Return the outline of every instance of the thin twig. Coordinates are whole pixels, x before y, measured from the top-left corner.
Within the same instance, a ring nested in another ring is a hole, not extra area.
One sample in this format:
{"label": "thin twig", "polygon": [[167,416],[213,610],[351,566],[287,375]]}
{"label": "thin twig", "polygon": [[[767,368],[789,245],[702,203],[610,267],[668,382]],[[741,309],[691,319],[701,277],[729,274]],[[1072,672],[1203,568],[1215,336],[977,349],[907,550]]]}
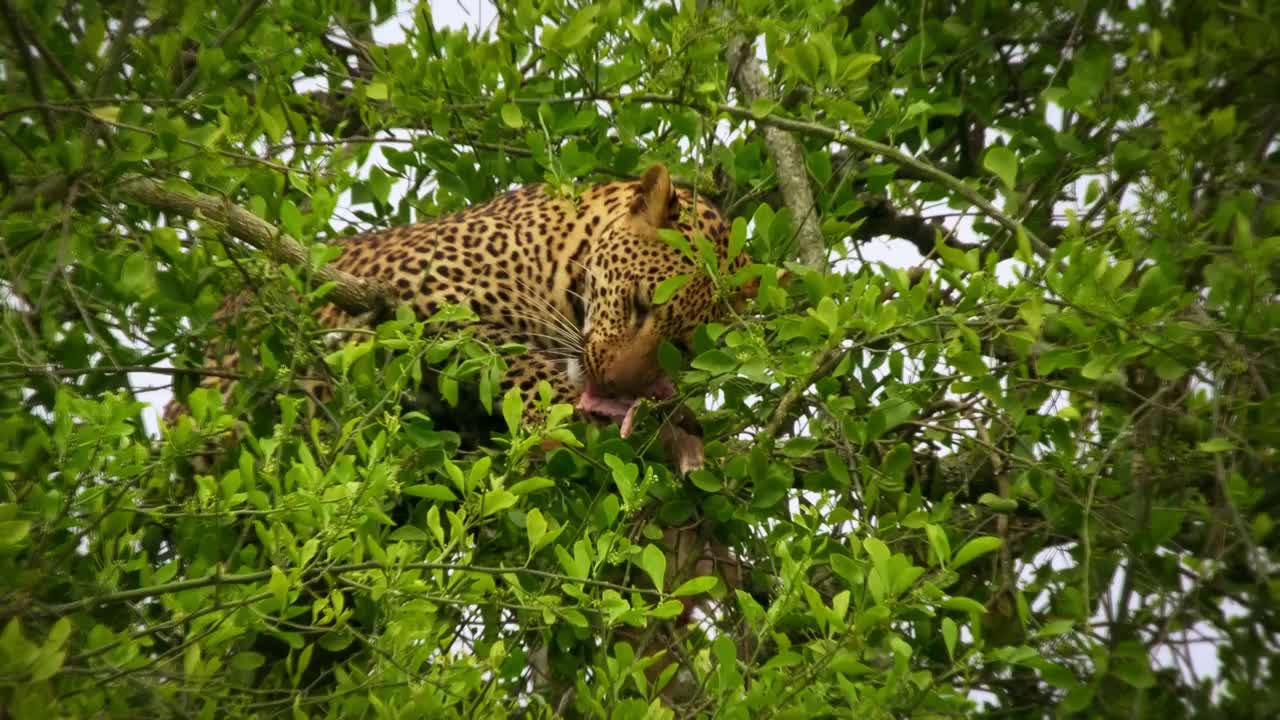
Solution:
{"label": "thin twig", "polygon": [[847,348],[828,348],[819,355],[817,364],[813,371],[801,381],[793,383],[784,394],[761,433],[757,435],[757,442],[776,438],[792,409],[809,387],[834,371],[848,353]]}
{"label": "thin twig", "polygon": [[[264,4],[265,0],[252,0],[243,6],[240,13],[232,22],[215,40],[210,47],[219,48],[226,42],[229,37],[245,25],[256,13],[260,7]],[[186,76],[173,95],[178,98],[185,97],[190,91],[199,77],[199,72],[197,68]]]}
{"label": "thin twig", "polygon": [[4,0],[0,5],[0,12],[4,17],[5,23],[9,30],[31,87],[32,95],[40,105],[40,112],[48,134],[51,139],[56,135],[56,129],[53,114],[47,106],[48,99],[44,89],[41,77],[37,70],[29,47],[22,31],[20,19],[9,0]]}
{"label": "thin twig", "polygon": [[[423,562],[397,564],[367,561],[358,563],[338,564],[303,571],[304,582],[310,582],[324,575],[340,575],[348,573],[379,570],[390,572],[441,570],[499,576],[510,574],[545,578],[565,583],[574,583],[625,592],[661,597],[666,595],[653,589],[626,586],[590,578],[579,578],[552,572],[522,567],[498,567],[462,564]],[[269,570],[237,574],[215,573],[207,576],[104,594],[67,603],[49,606],[45,610],[48,614],[60,616],[90,608],[133,601],[190,590],[219,586],[252,584],[270,580],[276,568]]]}
{"label": "thin twig", "polygon": [[0,0],[3,4],[6,21],[17,23],[26,33],[28,42],[33,46],[44,62],[67,91],[69,95],[78,100],[82,99],[83,93],[74,80],[31,26],[27,24],[13,6],[10,0]]}

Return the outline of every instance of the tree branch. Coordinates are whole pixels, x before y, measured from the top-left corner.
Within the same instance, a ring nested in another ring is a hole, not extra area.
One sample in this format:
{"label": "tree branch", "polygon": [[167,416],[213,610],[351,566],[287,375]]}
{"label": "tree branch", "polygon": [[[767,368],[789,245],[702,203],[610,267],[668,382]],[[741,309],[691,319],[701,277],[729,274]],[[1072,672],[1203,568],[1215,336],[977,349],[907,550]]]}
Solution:
{"label": "tree branch", "polygon": [[[43,42],[34,28],[25,22],[10,0],[0,0],[6,22],[10,24],[11,30],[21,29],[26,35],[26,39],[39,55],[71,97],[78,99],[83,97],[80,89],[52,52]],[[20,42],[19,49],[23,49]]]}
{"label": "tree branch", "polygon": [[22,30],[20,19],[12,5],[8,0],[4,0],[0,5],[0,12],[3,16],[15,45],[15,49],[20,56],[23,68],[31,85],[32,95],[41,106],[41,115],[48,135],[52,139],[57,131],[52,112],[46,107],[47,99],[42,80],[37,70],[25,37]]}
{"label": "tree branch", "polygon": [[[818,221],[803,148],[785,129],[772,125],[764,127],[765,144],[777,171],[779,187],[786,205],[792,212],[797,223],[796,232],[800,259],[804,263],[822,270],[826,265],[827,248]],[[749,105],[759,99],[772,97],[772,92],[759,64],[752,53],[754,45],[741,35],[735,35],[730,40],[725,54],[730,67],[731,80]]]}
{"label": "tree branch", "polygon": [[887,197],[867,194],[863,197],[864,209],[854,216],[863,218],[863,223],[857,229],[856,234],[868,240],[877,236],[886,235],[904,240],[913,244],[921,255],[928,256],[934,251],[937,234],[942,233],[944,244],[966,251],[975,247],[959,241],[954,234],[940,223],[923,216],[901,213],[891,205]]}
{"label": "tree branch", "polygon": [[938,183],[975,206],[1011,233],[1022,232],[1028,239],[1034,251],[1045,260],[1051,256],[1052,250],[1029,229],[1002,211],[963,181],[928,163],[907,154],[891,146],[816,124],[770,115],[758,119],[748,108],[721,104],[716,107],[720,112],[739,118],[752,120],[762,124],[806,134],[877,155],[913,172],[919,179]]}
{"label": "tree branch", "polygon": [[[207,194],[179,192],[167,188],[158,180],[136,177],[120,183],[116,191],[117,195],[143,205],[195,219],[203,218],[224,224],[233,236],[262,251],[274,261],[295,267],[311,267],[310,253],[304,246],[263,219],[222,199]],[[386,284],[323,266],[312,268],[314,275],[322,284],[331,282],[336,285],[327,299],[353,316],[369,312],[379,313],[391,306],[395,297],[393,289]]]}
{"label": "tree branch", "polygon": [[785,392],[762,431],[756,437],[756,442],[772,440],[777,437],[792,408],[799,400],[810,386],[835,371],[848,352],[847,348],[828,348],[819,355],[814,370],[801,381],[793,383]]}
{"label": "tree branch", "polygon": [[[236,32],[244,26],[257,12],[266,0],[253,0],[243,5],[239,14],[225,30],[218,36],[210,47],[219,48]],[[193,69],[183,80],[174,93],[174,97],[180,98],[186,96],[194,86],[198,79],[199,75],[198,69]]]}
{"label": "tree branch", "polygon": [[[664,593],[648,588],[628,586],[590,578],[581,578],[524,567],[495,567],[461,564],[426,562],[391,564],[372,561],[315,567],[301,571],[306,582],[311,582],[323,576],[375,570],[390,572],[443,570],[447,571],[476,573],[495,576],[521,575],[578,584],[655,597],[667,597]],[[114,592],[48,607],[48,614],[59,616],[99,606],[143,599],[206,587],[252,584],[272,579],[273,569],[255,572],[236,574],[215,574],[146,587]]]}
{"label": "tree branch", "polygon": [[[57,377],[80,377],[92,375],[142,373],[175,376],[193,375],[235,379],[240,379],[246,377],[244,373],[212,367],[194,367],[190,368],[138,365],[136,366],[65,368],[50,366],[28,367],[26,371],[0,374],[0,381],[52,376]],[[302,376],[297,380],[322,380],[321,378]]]}

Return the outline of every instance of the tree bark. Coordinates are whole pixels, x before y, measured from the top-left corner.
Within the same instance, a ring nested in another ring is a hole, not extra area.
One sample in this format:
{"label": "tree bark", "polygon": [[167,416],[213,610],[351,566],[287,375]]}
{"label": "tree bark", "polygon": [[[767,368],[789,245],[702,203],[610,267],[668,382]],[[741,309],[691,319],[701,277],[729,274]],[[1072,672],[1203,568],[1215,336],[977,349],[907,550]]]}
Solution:
{"label": "tree bark", "polygon": [[[263,252],[275,262],[297,268],[310,268],[310,256],[306,247],[265,220],[223,199],[208,194],[180,192],[166,188],[159,180],[136,177],[124,181],[116,188],[117,195],[142,205],[196,219],[207,219],[224,224],[233,236]],[[322,283],[334,282],[335,286],[327,299],[351,315],[358,315],[369,312],[379,313],[392,305],[396,295],[388,285],[324,266],[311,268],[315,278]]]}
{"label": "tree bark", "polygon": [[[779,188],[785,204],[793,212],[800,260],[807,265],[823,270],[826,266],[827,250],[818,219],[806,165],[803,146],[787,131],[772,125],[762,127],[767,150],[776,167]],[[771,99],[773,94],[758,62],[754,56],[752,43],[743,35],[735,35],[730,39],[726,52],[732,83],[742,95],[747,106],[759,99]]]}

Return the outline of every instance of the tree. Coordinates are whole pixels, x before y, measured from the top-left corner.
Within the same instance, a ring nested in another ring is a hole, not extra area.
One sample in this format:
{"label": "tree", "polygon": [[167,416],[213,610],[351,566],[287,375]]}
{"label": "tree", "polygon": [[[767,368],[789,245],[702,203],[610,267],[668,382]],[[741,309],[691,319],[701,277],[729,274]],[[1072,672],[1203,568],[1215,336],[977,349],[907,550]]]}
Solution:
{"label": "tree", "polygon": [[[1111,716],[1273,717],[1277,712],[1280,404],[1280,312],[1275,301],[1280,257],[1280,5],[1268,2],[1014,2],[1010,0],[690,3],[503,1],[483,30],[439,28],[428,4],[200,0],[172,3],[0,0],[4,30],[0,162],[4,326],[0,344],[0,706],[15,716],[406,716],[776,717]],[[381,289],[324,267],[343,233],[437,217],[525,182],[564,188],[638,172],[658,160],[720,204],[748,245],[763,283],[748,315],[704,328],[679,378],[706,436],[707,467],[681,480],[651,444],[653,420],[632,438],[570,420],[560,429],[513,426],[475,444],[395,400],[418,383],[423,358],[444,363],[450,383],[484,388],[498,351],[388,307],[383,322],[337,349],[325,345],[309,311],[331,300],[357,311],[380,310]],[[732,582],[669,572],[664,530],[679,527],[728,551],[741,571]],[[162,376],[191,414],[154,432],[140,379]],[[251,351],[237,367],[203,368],[201,351],[212,341]],[[239,380],[230,399],[195,388],[211,373]],[[248,287],[250,300],[224,324],[213,318],[223,299]],[[304,380],[328,379],[335,397],[311,404]],[[636,651],[655,632],[671,634],[663,657]],[[551,431],[570,442],[543,457],[532,451]],[[683,625],[681,597],[712,597]],[[189,460],[216,447],[207,471]],[[908,262],[871,262],[887,248]]]}

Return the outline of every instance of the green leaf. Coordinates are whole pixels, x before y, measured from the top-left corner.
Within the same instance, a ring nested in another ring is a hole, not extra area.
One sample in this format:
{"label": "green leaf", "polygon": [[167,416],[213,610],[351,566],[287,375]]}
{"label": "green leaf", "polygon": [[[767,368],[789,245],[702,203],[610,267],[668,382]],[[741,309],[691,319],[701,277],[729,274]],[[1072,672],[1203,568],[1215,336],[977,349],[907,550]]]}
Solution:
{"label": "green leaf", "polygon": [[1015,236],[1016,240],[1016,257],[1023,262],[1029,265],[1034,262],[1034,256],[1029,238],[1024,227],[1019,223],[1016,228]]}
{"label": "green leaf", "polygon": [[690,363],[693,368],[705,371],[714,374],[722,374],[731,372],[738,367],[738,362],[735,358],[720,350],[713,349],[702,353]]}
{"label": "green leaf", "polygon": [[750,112],[755,119],[763,119],[768,117],[779,106],[776,101],[769,98],[758,98],[751,103]]}
{"label": "green leaf", "polygon": [[992,493],[983,493],[979,498],[979,503],[990,508],[996,512],[1005,513],[1011,513],[1016,511],[1018,507],[1018,501],[1013,498],[1004,498]]}
{"label": "green leaf", "polygon": [[598,5],[588,5],[577,12],[571,20],[560,28],[557,38],[559,43],[565,47],[571,49],[575,48],[585,41],[596,25],[594,20],[602,6]]}
{"label": "green leaf", "polygon": [[903,398],[894,398],[882,402],[872,414],[868,420],[866,434],[866,440],[871,441],[879,439],[886,432],[910,420],[920,407],[913,402]]}
{"label": "green leaf", "polygon": [[271,571],[271,576],[268,582],[268,590],[273,596],[282,611],[287,607],[287,597],[289,586],[288,578],[279,566],[272,566]]}
{"label": "green leaf", "polygon": [[500,489],[484,493],[482,501],[482,517],[487,517],[514,506],[518,501],[518,497],[508,489]]}
{"label": "green leaf", "polygon": [[1148,665],[1131,659],[1127,659],[1113,662],[1109,673],[1136,689],[1148,689],[1155,686],[1156,680]]}
{"label": "green leaf", "polygon": [[665,601],[649,612],[650,617],[660,620],[670,620],[679,616],[684,611],[684,606],[682,602],[678,600],[673,599]]}
{"label": "green leaf", "polygon": [[868,74],[873,66],[880,62],[881,56],[876,54],[862,53],[853,53],[843,57],[840,62],[843,66],[842,73],[848,80],[860,80]]}
{"label": "green leaf", "polygon": [[808,43],[802,43],[784,51],[781,56],[785,64],[792,68],[801,78],[811,85],[816,83],[821,67],[821,60],[817,49]]}
{"label": "green leaf", "polygon": [[19,546],[27,537],[31,528],[31,524],[29,521],[17,520],[8,520],[4,521],[0,521],[0,548],[11,548]]}
{"label": "green leaf", "polygon": [[660,592],[663,590],[666,570],[666,557],[662,550],[655,544],[647,544],[641,554],[640,565]]}
{"label": "green leaf", "polygon": [[457,501],[457,496],[448,488],[442,485],[434,484],[418,484],[403,488],[402,493],[409,496],[423,498],[443,502],[453,502]]}
{"label": "green leaf", "polygon": [[32,666],[31,673],[30,682],[35,683],[43,682],[54,676],[62,666],[66,655],[65,651],[60,650],[55,652],[42,653]]}
{"label": "green leaf", "polygon": [[812,316],[823,324],[827,331],[828,335],[834,335],[840,330],[839,314],[839,310],[834,300],[829,296],[824,296],[811,311]]}
{"label": "green leaf", "polygon": [[912,464],[913,456],[911,447],[905,443],[899,443],[887,454],[881,464],[881,472],[887,477],[899,481],[903,481]]}
{"label": "green leaf", "polygon": [[997,145],[989,149],[984,158],[983,163],[984,168],[996,175],[1007,189],[1013,190],[1016,186],[1018,171],[1018,161],[1016,155],[1007,146]]}
{"label": "green leaf", "polygon": [[1087,379],[1092,380],[1097,380],[1108,374],[1116,364],[1117,360],[1114,356],[1103,354],[1099,354],[1090,359],[1081,370],[1081,375]]}
{"label": "green leaf", "polygon": [[432,535],[440,545],[444,545],[446,538],[444,530],[440,520],[440,513],[439,506],[433,505],[428,509],[426,516],[427,527],[431,531]]}
{"label": "green leaf", "polygon": [[41,652],[50,653],[62,649],[69,637],[72,629],[72,624],[70,618],[66,617],[62,617],[52,627],[41,648]]}
{"label": "green leaf", "polygon": [[682,255],[691,259],[695,259],[692,247],[683,233],[669,228],[660,228],[657,232],[659,239],[667,245],[681,253]]}
{"label": "green leaf", "polygon": [[92,114],[97,117],[108,122],[116,122],[120,114],[120,107],[117,105],[103,106],[96,107],[91,110]]}
{"label": "green leaf", "polygon": [[655,306],[664,304],[682,287],[692,278],[692,273],[682,273],[663,280],[654,291],[651,302]]}
{"label": "green leaf", "polygon": [[1075,624],[1074,620],[1064,619],[1049,622],[1039,628],[1035,634],[1036,638],[1049,638],[1067,634],[1074,630]]}
{"label": "green leaf", "polygon": [[733,219],[728,247],[727,256],[732,258],[738,256],[746,245],[747,235],[747,221],[744,217],[738,216]]}
{"label": "green leaf", "polygon": [[249,651],[244,651],[240,652],[236,652],[232,657],[229,664],[232,669],[243,672],[255,670],[261,667],[265,664],[265,657],[260,653]]}
{"label": "green leaf", "polygon": [[689,580],[683,583],[672,592],[673,596],[678,597],[703,594],[709,592],[717,585],[718,581],[716,577],[710,576],[701,576]]}
{"label": "green leaf", "polygon": [[611,471],[613,479],[618,489],[624,503],[630,504],[636,500],[636,482],[639,477],[639,466],[634,463],[627,463],[607,452],[604,456],[604,461]]}
{"label": "green leaf", "polygon": [[689,474],[689,481],[696,487],[704,492],[711,493],[719,493],[723,486],[721,482],[714,473],[705,469],[698,469]]}
{"label": "green leaf", "polygon": [[1234,444],[1228,439],[1224,437],[1218,436],[1197,444],[1197,448],[1200,452],[1209,453],[1215,453],[1228,452],[1235,449]]}
{"label": "green leaf", "polygon": [[583,580],[586,576],[589,568],[580,568],[576,562],[574,557],[570,555],[563,545],[557,545],[553,548],[560,564],[565,573],[571,577]]}
{"label": "green leaf", "polygon": [[514,385],[504,395],[502,403],[502,413],[509,433],[513,435],[518,431],[523,413],[524,399],[520,388]]}
{"label": "green leaf", "polygon": [[538,508],[534,508],[529,511],[525,518],[527,534],[531,552],[537,550],[540,546],[540,542],[545,536],[548,525],[541,512]]}
{"label": "green leaf", "polygon": [[279,212],[282,229],[287,234],[295,238],[301,237],[303,229],[303,219],[301,213],[295,204],[288,198],[282,198],[280,202],[280,208]]}
{"label": "green leaf", "polygon": [[524,123],[524,119],[520,108],[515,103],[506,103],[501,107],[500,114],[503,121],[508,127],[516,129],[523,127]]}
{"label": "green leaf", "polygon": [[951,597],[941,602],[941,606],[945,609],[970,613],[984,614],[987,612],[985,607],[977,601],[967,597]]}
{"label": "green leaf", "polygon": [[144,252],[134,252],[129,255],[120,267],[119,281],[121,289],[132,295],[139,296],[145,296],[155,285],[154,265],[151,260]]}
{"label": "green leaf", "polygon": [[368,99],[375,100],[386,100],[388,96],[388,89],[385,83],[379,82],[375,82],[368,84],[365,88],[365,94]]}
{"label": "green leaf", "polygon": [[957,569],[981,556],[994,551],[1001,547],[1003,543],[1000,538],[992,536],[981,536],[973,539],[966,543],[955,555],[952,562],[951,569]]}
{"label": "green leaf", "polygon": [[889,572],[888,567],[891,554],[887,545],[877,538],[873,537],[867,537],[862,542],[863,548],[867,551],[868,555],[871,559],[875,568],[879,571],[882,579],[887,581]]}
{"label": "green leaf", "polygon": [[954,660],[955,654],[955,649],[958,636],[958,628],[955,622],[949,617],[943,617],[941,624],[941,631],[948,654],[949,658]]}
{"label": "green leaf", "polygon": [[193,676],[199,668],[202,654],[202,646],[198,643],[189,644],[183,654],[183,673],[188,676]]}
{"label": "green leaf", "polygon": [[976,249],[967,251],[949,246],[941,232],[935,232],[935,250],[942,259],[946,266],[954,267],[965,272],[974,273],[980,269],[978,253]]}
{"label": "green leaf", "polygon": [[925,525],[926,534],[929,540],[931,549],[932,549],[940,565],[946,567],[951,559],[951,553],[949,540],[944,529],[937,525],[931,523]]}
{"label": "green leaf", "polygon": [[509,488],[510,492],[518,497],[523,496],[544,489],[556,486],[555,481],[544,477],[531,477],[516,483]]}
{"label": "green leaf", "polygon": [[735,589],[734,593],[744,617],[753,628],[759,628],[766,618],[766,613],[762,606],[749,594],[739,589]]}

